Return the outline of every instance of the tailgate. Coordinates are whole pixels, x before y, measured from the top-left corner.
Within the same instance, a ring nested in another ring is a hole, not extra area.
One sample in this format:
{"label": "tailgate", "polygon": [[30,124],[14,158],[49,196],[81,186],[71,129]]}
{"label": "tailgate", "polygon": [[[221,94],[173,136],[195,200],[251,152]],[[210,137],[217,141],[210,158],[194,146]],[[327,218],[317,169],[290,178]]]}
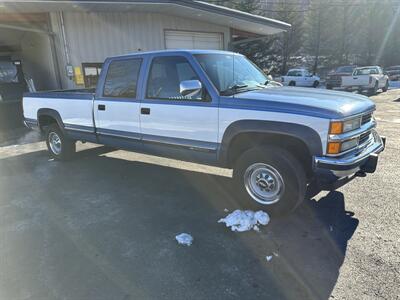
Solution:
{"label": "tailgate", "polygon": [[342,79],[342,86],[365,86],[369,85],[370,76],[368,75],[357,75],[353,76],[343,76]]}

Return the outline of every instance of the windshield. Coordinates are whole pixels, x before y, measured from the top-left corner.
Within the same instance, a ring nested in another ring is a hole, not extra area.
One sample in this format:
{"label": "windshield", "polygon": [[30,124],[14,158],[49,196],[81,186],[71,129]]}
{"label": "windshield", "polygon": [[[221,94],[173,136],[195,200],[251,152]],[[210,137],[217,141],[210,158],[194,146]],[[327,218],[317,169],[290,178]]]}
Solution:
{"label": "windshield", "polygon": [[352,73],[354,68],[350,66],[345,66],[341,67],[338,67],[336,71],[336,72],[341,73]]}
{"label": "windshield", "polygon": [[12,62],[8,61],[0,61],[0,83],[18,83],[17,69],[15,65]]}
{"label": "windshield", "polygon": [[243,56],[239,55],[217,54],[197,54],[195,57],[221,95],[232,95],[236,93],[250,90],[263,88],[267,82],[267,78],[260,69],[257,68],[253,63]]}

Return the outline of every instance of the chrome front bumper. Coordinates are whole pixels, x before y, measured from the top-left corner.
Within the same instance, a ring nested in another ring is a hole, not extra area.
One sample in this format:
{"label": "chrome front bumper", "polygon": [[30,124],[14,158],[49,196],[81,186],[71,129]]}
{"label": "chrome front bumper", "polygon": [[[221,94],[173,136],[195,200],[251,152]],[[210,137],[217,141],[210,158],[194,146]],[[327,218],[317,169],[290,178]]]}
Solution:
{"label": "chrome front bumper", "polygon": [[380,137],[378,133],[374,130],[372,130],[373,139],[371,141],[367,146],[360,151],[355,153],[350,153],[340,157],[315,156],[313,162],[315,171],[322,170],[327,171],[338,178],[342,178],[351,175],[360,171],[367,173],[372,173],[375,171],[377,160],[377,155],[385,149],[385,144],[386,140],[385,137]]}

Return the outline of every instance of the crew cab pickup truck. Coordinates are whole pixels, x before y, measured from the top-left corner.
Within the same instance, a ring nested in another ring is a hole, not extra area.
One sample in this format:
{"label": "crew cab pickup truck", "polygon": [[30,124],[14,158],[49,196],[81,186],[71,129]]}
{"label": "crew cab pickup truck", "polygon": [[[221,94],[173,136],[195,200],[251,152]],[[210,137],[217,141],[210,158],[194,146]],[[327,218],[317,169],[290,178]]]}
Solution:
{"label": "crew cab pickup truck", "polygon": [[389,83],[389,78],[383,71],[379,66],[370,66],[366,67],[362,67],[354,69],[352,76],[342,76],[342,88],[349,90],[357,90],[360,92],[367,90],[369,94],[376,94],[380,88],[384,92],[388,91]]}
{"label": "crew cab pickup truck", "polygon": [[96,91],[59,91],[24,94],[23,105],[26,126],[38,128],[45,133],[48,150],[51,156],[59,160],[70,158],[74,152],[76,141],[86,141],[156,155],[233,169],[232,194],[247,207],[254,205],[261,206],[271,213],[281,214],[291,212],[304,200],[307,187],[318,183],[321,187],[332,189],[356,176],[374,172],[377,165],[378,154],[384,150],[385,141],[375,130],[374,103],[364,96],[332,91],[314,90],[270,85],[264,74],[252,63],[240,54],[220,51],[189,50],[146,52],[106,59]]}
{"label": "crew cab pickup truck", "polygon": [[341,66],[331,72],[326,76],[326,80],[325,84],[327,89],[331,89],[341,87],[342,85],[342,77],[345,76],[351,76],[355,68],[355,66]]}
{"label": "crew cab pickup truck", "polygon": [[318,76],[311,74],[308,70],[304,69],[290,69],[287,74],[286,76],[282,76],[281,81],[283,85],[291,86],[308,87],[314,87],[314,88],[318,87],[320,82],[320,78]]}

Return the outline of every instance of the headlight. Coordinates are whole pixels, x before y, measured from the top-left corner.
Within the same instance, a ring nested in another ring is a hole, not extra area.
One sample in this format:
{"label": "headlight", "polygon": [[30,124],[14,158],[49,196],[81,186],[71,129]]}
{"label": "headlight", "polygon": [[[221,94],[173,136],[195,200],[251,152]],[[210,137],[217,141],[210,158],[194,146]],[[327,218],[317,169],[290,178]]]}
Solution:
{"label": "headlight", "polygon": [[358,138],[354,138],[356,139],[348,140],[346,141],[341,144],[341,152],[343,152],[355,147],[358,145]]}
{"label": "headlight", "polygon": [[354,130],[360,128],[361,124],[361,117],[357,117],[357,118],[350,119],[345,121],[332,121],[330,124],[330,128],[329,133],[332,134],[340,134]]}

